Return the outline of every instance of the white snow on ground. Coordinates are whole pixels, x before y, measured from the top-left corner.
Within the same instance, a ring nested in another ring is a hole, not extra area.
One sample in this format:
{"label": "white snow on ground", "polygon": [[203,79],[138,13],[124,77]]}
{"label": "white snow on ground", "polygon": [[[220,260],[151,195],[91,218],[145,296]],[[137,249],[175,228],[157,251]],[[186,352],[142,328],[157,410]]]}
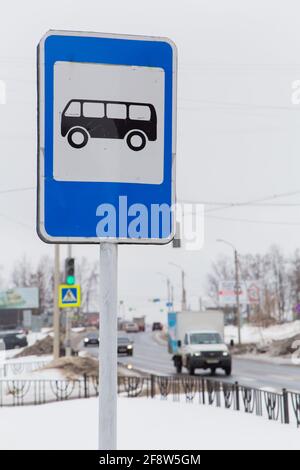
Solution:
{"label": "white snow on ground", "polygon": [[266,353],[262,354],[248,353],[250,354],[244,354],[236,355],[234,356],[240,359],[242,359],[249,360],[272,364],[285,366],[294,365],[299,365],[299,360],[294,361],[294,359],[290,357],[286,357],[278,356],[275,357],[270,355]]}
{"label": "white snow on ground", "polygon": [[66,380],[66,378],[62,371],[58,369],[49,369],[23,370],[15,372],[14,373],[14,369],[8,368],[6,376],[0,377],[1,378],[13,380],[43,380],[41,379],[48,380]]}
{"label": "white snow on ground", "polygon": [[66,378],[62,371],[58,369],[46,369],[38,368],[34,370],[29,369],[25,368],[13,367],[9,367],[5,370],[4,374],[3,369],[0,369],[0,379],[13,380],[43,380],[41,379],[48,380],[66,380]]}
{"label": "white snow on ground", "polygon": [[[300,320],[295,321],[279,325],[273,325],[269,327],[265,328],[246,324],[242,326],[241,331],[241,337],[242,343],[252,343],[267,344],[274,340],[280,340],[291,337],[297,334],[300,334]],[[232,338],[237,344],[238,338],[238,334],[237,327],[233,325],[225,326],[225,342],[229,343]],[[160,344],[166,344],[166,338],[162,334],[162,332],[155,332],[153,335],[153,339]]]}
{"label": "white snow on ground", "polygon": [[86,328],[84,327],[74,327],[70,330],[74,333],[80,333],[86,331]]}
{"label": "white snow on ground", "polygon": [[[32,379],[47,378],[44,372],[38,370],[48,363],[52,361],[53,357],[52,355],[38,356],[34,355],[30,356],[9,359],[7,356],[5,351],[0,353],[0,378],[26,379],[24,378]],[[61,374],[56,374],[57,378],[61,378]]]}
{"label": "white snow on ground", "polygon": [[[248,414],[209,406],[162,400],[158,398],[153,400],[145,398],[118,398],[118,449],[125,449],[230,449],[300,449],[300,430],[292,425],[285,425]],[[97,449],[97,399],[91,398],[37,406],[0,408],[0,449]]]}
{"label": "white snow on ground", "polygon": [[[45,328],[38,332],[30,332],[27,334],[27,338],[28,346],[32,346],[35,342],[44,338],[49,335],[52,336],[53,334],[51,333],[49,328]],[[13,349],[9,350],[4,350],[3,346],[4,345],[0,343],[0,361],[2,361],[5,359],[13,359],[16,354],[21,352],[24,348],[21,348],[17,350]],[[25,359],[23,358],[22,358],[18,361],[23,360]]]}
{"label": "white snow on ground", "polygon": [[51,334],[48,328],[39,332],[29,332],[27,336],[28,346],[30,346],[32,345],[39,340],[43,339],[44,338],[50,334],[51,336]]}
{"label": "white snow on ground", "polygon": [[40,356],[36,355],[27,356],[15,358],[10,359],[6,361],[5,359],[5,355],[0,355],[0,364],[7,363],[7,364],[24,363],[40,363],[49,362],[53,359],[53,355],[44,355]]}
{"label": "white snow on ground", "polygon": [[[300,333],[300,320],[280,325],[274,325],[267,328],[257,327],[258,326],[244,325],[242,328],[241,333],[241,337],[242,343],[260,343],[262,344],[269,343],[273,340],[279,340],[287,338]],[[225,327],[225,340],[228,344],[232,338],[236,343],[238,339],[237,327],[235,326],[229,325]]]}
{"label": "white snow on ground", "polygon": [[160,345],[166,346],[167,342],[167,337],[165,333],[161,331],[156,331],[152,333],[152,337],[154,341]]}

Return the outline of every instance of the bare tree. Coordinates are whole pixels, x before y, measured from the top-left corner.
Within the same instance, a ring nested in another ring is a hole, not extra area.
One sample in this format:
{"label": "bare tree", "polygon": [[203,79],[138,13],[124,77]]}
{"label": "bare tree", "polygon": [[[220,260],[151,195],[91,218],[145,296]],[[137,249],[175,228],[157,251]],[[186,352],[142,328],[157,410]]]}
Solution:
{"label": "bare tree", "polygon": [[41,313],[53,310],[53,302],[54,280],[54,273],[53,260],[48,256],[43,256],[38,263],[37,268],[34,274],[35,285],[39,290],[39,309]]}
{"label": "bare tree", "polygon": [[[266,254],[245,254],[239,256],[239,266],[241,274],[241,281],[259,280],[261,285],[261,296],[259,305],[252,305],[250,311],[252,312],[251,316],[265,324],[274,319],[280,322],[284,321],[296,298],[300,302],[300,254],[298,251],[293,257],[293,261],[285,258],[280,248],[276,246],[272,246]],[[208,293],[215,302],[218,303],[218,286],[220,281],[225,280],[234,280],[233,260],[229,257],[222,257],[212,264],[211,271],[208,276]]]}
{"label": "bare tree", "polygon": [[211,273],[209,273],[208,278],[208,295],[217,305],[219,300],[219,283],[223,280],[230,280],[234,279],[234,271],[233,258],[232,261],[229,257],[221,256],[217,260],[217,261],[212,263]]}
{"label": "bare tree", "polygon": [[269,253],[271,261],[271,267],[272,271],[270,275],[273,285],[271,290],[274,292],[277,306],[277,317],[279,322],[282,322],[284,319],[285,313],[288,309],[289,305],[288,299],[289,295],[289,289],[287,267],[287,263],[280,248],[276,246],[272,246]]}
{"label": "bare tree", "polygon": [[30,263],[25,255],[23,255],[21,259],[19,261],[15,263],[11,276],[11,281],[12,287],[31,287],[35,281],[34,277],[34,273],[32,269],[32,267]]}
{"label": "bare tree", "polygon": [[76,262],[76,275],[77,283],[80,284],[82,293],[81,298],[81,306],[77,313],[87,312],[93,310],[98,307],[98,294],[99,296],[98,281],[99,276],[98,269],[99,262],[90,262],[84,257]]}
{"label": "bare tree", "polygon": [[295,314],[295,309],[296,305],[300,303],[300,250],[298,249],[297,248],[291,258],[290,263],[289,277],[290,291],[290,300],[292,309],[294,314]]}

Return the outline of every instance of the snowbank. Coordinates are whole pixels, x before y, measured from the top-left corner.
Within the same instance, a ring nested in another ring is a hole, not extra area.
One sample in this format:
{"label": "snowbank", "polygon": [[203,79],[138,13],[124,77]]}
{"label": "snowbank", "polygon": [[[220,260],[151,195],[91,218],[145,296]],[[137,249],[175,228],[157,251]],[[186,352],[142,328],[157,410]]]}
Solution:
{"label": "snowbank", "polygon": [[[273,340],[281,340],[292,336],[300,333],[300,321],[298,320],[293,322],[287,323],[280,325],[273,325],[267,328],[257,327],[258,326],[244,325],[242,328],[241,333],[241,337],[242,343],[258,343],[265,344],[269,343]],[[225,327],[225,340],[228,344],[232,338],[236,343],[238,339],[238,335],[236,326],[229,325]]]}
{"label": "snowbank", "polygon": [[[14,358],[9,359],[5,351],[0,353],[0,378],[21,379],[34,379],[47,378],[45,373],[43,373],[42,368],[47,364],[51,362],[53,356],[28,356],[14,359]],[[62,374],[56,374],[56,378],[63,378]],[[54,374],[53,375],[49,378],[53,378]]]}
{"label": "snowbank", "polygon": [[45,329],[39,332],[29,332],[27,336],[28,346],[30,346],[34,344],[35,342],[44,338],[50,333],[49,329]]}
{"label": "snowbank", "polygon": [[[300,449],[300,429],[239,412],[195,404],[143,398],[118,398],[118,449],[278,449]],[[0,408],[0,449],[97,449],[97,399],[91,398],[31,407]]]}

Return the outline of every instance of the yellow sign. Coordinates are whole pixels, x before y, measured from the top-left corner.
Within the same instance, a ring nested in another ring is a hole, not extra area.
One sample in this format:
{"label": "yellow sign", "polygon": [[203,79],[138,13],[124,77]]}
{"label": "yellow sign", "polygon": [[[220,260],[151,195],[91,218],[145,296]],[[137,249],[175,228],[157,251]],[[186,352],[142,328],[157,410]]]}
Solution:
{"label": "yellow sign", "polygon": [[81,298],[80,285],[70,285],[64,284],[59,286],[59,307],[62,308],[69,308],[80,307],[81,303]]}

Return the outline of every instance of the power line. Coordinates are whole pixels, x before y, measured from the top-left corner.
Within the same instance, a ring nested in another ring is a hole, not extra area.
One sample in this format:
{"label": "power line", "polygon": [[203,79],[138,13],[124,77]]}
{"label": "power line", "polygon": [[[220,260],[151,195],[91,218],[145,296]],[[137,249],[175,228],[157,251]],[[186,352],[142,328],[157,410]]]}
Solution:
{"label": "power line", "polygon": [[182,70],[195,71],[199,70],[200,71],[212,71],[219,70],[228,71],[245,70],[245,72],[254,71],[270,71],[279,70],[288,71],[297,69],[300,70],[300,63],[207,63],[204,62],[200,63],[182,63],[178,68]]}
{"label": "power line", "polygon": [[[262,208],[271,207],[298,207],[300,206],[300,202],[298,203],[250,203],[245,207],[264,207]],[[222,206],[226,206],[226,208],[229,204],[234,207],[240,203],[226,203],[216,202],[206,201],[202,201],[198,204],[201,204],[209,206],[221,206],[220,208],[220,209],[224,208]],[[192,204],[196,202],[189,201]],[[183,201],[186,202],[188,201]]]}
{"label": "power line", "polygon": [[269,110],[290,111],[295,111],[300,112],[300,107],[292,104],[290,106],[284,105],[275,105],[261,104],[257,104],[238,102],[233,102],[211,101],[207,100],[189,99],[185,98],[178,101],[199,104],[205,106],[213,106],[219,108],[227,108],[248,109],[246,108],[255,109]]}
{"label": "power line", "polygon": [[225,221],[236,222],[246,223],[257,224],[272,225],[293,226],[300,226],[300,222],[296,222],[276,221],[268,221],[262,220],[244,219],[236,218],[217,216],[209,215],[205,215],[205,218],[216,219]]}
{"label": "power line", "polygon": [[5,214],[1,213],[0,212],[0,217],[4,218],[11,222],[21,226],[24,228],[31,230],[32,230],[32,226],[29,225],[19,221]]}
{"label": "power line", "polygon": [[[264,205],[260,203],[262,203],[276,199],[287,197],[289,197],[300,194],[300,190],[295,190],[297,191],[292,191],[288,192],[275,194],[263,197],[240,202],[223,202],[209,201],[197,200],[199,201],[191,200],[180,200],[177,202],[184,203],[193,204],[216,205],[221,206],[219,207],[212,208],[205,211],[206,213],[211,212],[222,210],[229,208],[237,207],[256,206],[263,206],[261,207],[271,206],[271,204]],[[287,206],[289,204],[284,204]],[[292,204],[295,205],[297,204]]]}
{"label": "power line", "polygon": [[37,188],[35,187],[22,187],[20,188],[11,188],[3,190],[0,190],[0,194],[10,193],[26,191],[30,190],[34,190]]}

